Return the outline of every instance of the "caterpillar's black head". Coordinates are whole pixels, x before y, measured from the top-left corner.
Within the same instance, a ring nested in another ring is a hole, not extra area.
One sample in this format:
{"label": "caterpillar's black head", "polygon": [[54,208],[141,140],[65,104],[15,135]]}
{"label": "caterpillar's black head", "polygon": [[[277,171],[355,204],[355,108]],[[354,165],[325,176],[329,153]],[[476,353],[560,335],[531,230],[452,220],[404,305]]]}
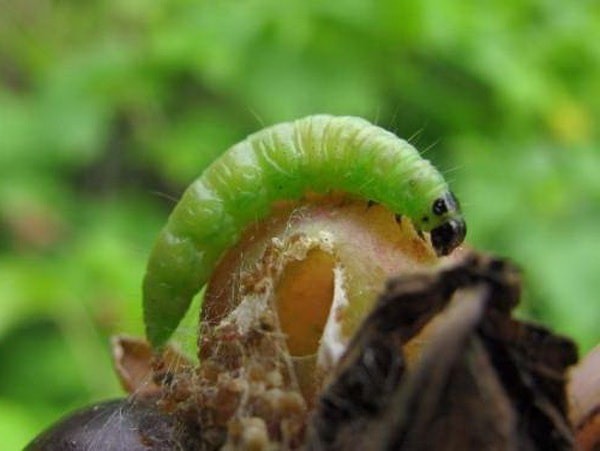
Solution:
{"label": "caterpillar's black head", "polygon": [[462,243],[466,234],[466,224],[462,216],[458,202],[454,195],[449,192],[433,201],[432,210],[433,215],[442,219],[441,224],[430,231],[432,244],[438,256],[446,255]]}

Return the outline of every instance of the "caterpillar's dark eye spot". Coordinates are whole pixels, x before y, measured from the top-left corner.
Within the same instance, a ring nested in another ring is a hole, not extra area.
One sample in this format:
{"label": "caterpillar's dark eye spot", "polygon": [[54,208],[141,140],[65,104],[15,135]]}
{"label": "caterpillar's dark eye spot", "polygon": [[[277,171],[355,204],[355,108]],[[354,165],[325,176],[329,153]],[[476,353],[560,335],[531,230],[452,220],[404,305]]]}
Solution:
{"label": "caterpillar's dark eye spot", "polygon": [[432,210],[435,215],[439,216],[447,212],[448,212],[448,206],[446,200],[443,198],[437,198],[434,202],[432,208]]}

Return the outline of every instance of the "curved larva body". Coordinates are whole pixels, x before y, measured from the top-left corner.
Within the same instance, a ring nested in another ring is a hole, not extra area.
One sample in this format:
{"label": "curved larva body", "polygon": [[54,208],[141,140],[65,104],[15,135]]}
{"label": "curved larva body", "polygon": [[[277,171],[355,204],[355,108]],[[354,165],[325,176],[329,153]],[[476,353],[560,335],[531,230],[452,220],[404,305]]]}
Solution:
{"label": "curved larva body", "polygon": [[245,225],[265,216],[274,200],[298,198],[308,190],[322,192],[332,189],[342,190],[383,204],[395,212],[410,217],[417,228],[424,231],[438,231],[439,253],[446,254],[464,239],[464,224],[455,200],[440,173],[409,144],[391,133],[360,118],[317,115],[270,127],[256,133],[229,149],[189,186],[161,232],[150,257],[143,286],[145,323],[149,340],[156,346],[163,344],[180,321],[194,296],[207,281],[215,264],[224,251],[236,242]]}

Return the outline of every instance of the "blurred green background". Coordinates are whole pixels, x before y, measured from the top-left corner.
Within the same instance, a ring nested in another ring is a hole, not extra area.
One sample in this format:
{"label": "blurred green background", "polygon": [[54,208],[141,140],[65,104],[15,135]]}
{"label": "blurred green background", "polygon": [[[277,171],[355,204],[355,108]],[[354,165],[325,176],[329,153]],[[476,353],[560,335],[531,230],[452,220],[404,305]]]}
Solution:
{"label": "blurred green background", "polygon": [[525,270],[526,303],[520,312],[575,338],[585,352],[600,340],[600,143],[597,124],[600,117],[600,3],[592,1],[514,0],[467,1],[271,0],[150,0],[61,0],[0,0],[0,436],[6,449],[16,449],[61,414],[89,402],[121,394],[110,364],[108,338],[112,333],[142,334],[140,284],[152,241],[184,187],[225,148],[265,125],[318,112],[360,115],[413,140],[447,174],[467,213],[470,244],[512,258]]}

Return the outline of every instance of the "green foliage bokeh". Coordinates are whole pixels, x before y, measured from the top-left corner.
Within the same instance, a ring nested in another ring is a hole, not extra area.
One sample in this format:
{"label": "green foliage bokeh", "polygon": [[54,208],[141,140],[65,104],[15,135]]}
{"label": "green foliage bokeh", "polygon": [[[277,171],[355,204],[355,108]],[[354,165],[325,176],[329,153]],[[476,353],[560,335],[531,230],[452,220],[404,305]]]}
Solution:
{"label": "green foliage bokeh", "polygon": [[218,154],[249,133],[270,124],[318,112],[361,115],[409,139],[445,172],[463,205],[469,226],[468,240],[473,246],[513,258],[524,270],[526,290],[522,313],[575,338],[584,352],[600,340],[600,264],[600,143],[597,124],[600,118],[600,5],[594,1],[562,2],[557,0],[493,1],[291,0],[165,0],[43,1],[0,2],[0,433],[7,448],[16,449],[60,414],[91,401],[121,395],[109,358],[108,336],[117,333],[142,334],[140,287],[145,261],[154,237],[183,188]]}

